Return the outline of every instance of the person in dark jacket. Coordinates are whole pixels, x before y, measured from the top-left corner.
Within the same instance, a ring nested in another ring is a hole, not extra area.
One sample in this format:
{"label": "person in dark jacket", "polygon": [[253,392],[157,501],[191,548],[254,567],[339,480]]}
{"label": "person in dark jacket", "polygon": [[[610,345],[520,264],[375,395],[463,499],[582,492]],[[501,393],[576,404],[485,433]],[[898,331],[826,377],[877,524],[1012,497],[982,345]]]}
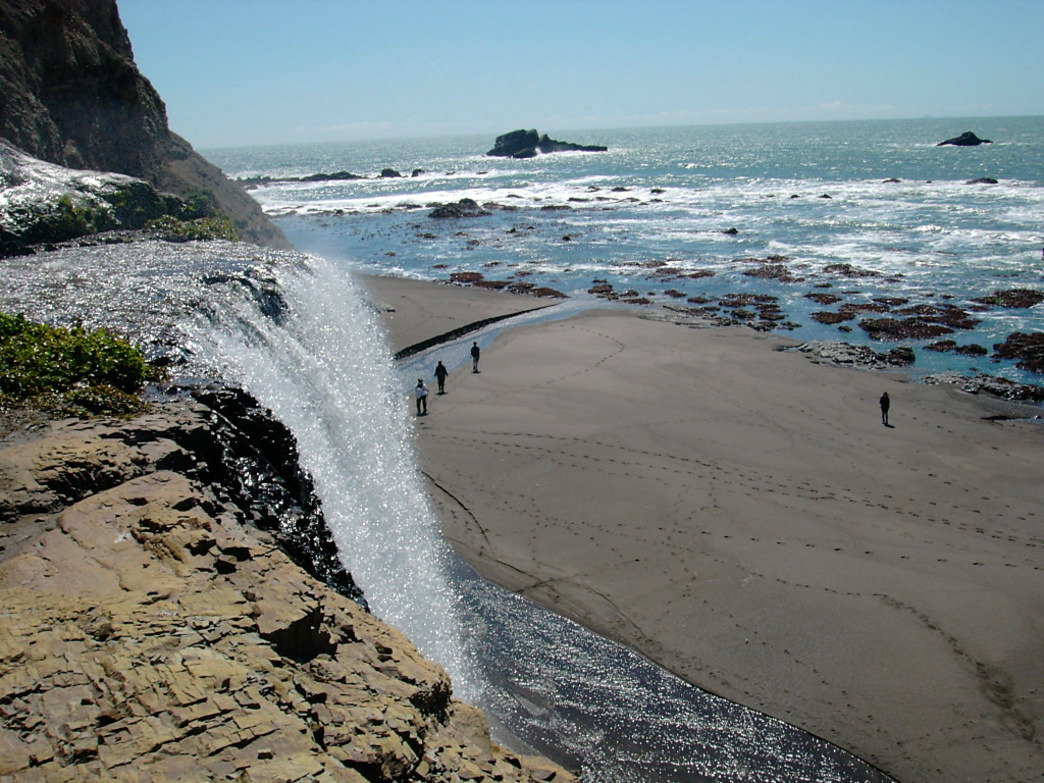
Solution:
{"label": "person in dark jacket", "polygon": [[445,382],[448,375],[448,371],[441,360],[439,360],[434,371],[434,377],[436,378],[438,387],[438,394],[445,394]]}

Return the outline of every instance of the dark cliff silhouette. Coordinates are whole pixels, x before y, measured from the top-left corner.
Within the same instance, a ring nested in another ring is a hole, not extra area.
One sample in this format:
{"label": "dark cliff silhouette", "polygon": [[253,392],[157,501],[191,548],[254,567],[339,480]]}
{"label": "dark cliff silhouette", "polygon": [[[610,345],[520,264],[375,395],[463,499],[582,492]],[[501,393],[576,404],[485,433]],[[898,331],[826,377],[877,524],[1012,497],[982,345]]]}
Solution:
{"label": "dark cliff silhouette", "polygon": [[188,142],[169,130],[165,106],[155,89],[136,67],[129,37],[121,22],[115,0],[1,0],[0,5],[0,136],[34,157],[66,167],[116,172],[144,179],[163,191],[187,198],[209,190],[221,210],[230,217],[241,239],[275,247],[290,247],[279,228],[270,222],[253,199],[193,150]]}

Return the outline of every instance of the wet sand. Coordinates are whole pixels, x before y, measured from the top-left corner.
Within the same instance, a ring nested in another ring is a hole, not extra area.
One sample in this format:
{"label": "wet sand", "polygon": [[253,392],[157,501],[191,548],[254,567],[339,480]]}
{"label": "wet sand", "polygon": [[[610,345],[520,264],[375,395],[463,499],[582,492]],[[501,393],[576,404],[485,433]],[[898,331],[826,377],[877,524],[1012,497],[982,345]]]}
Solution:
{"label": "wet sand", "polygon": [[[946,388],[907,383],[903,375],[820,366],[786,349],[792,342],[741,328],[693,328],[647,317],[652,310],[593,310],[567,319],[508,329],[484,349],[479,375],[457,364],[465,347],[430,354],[451,367],[446,396],[431,395],[428,416],[417,419],[417,449],[446,538],[484,577],[636,649],[690,682],[824,736],[904,781],[1025,781],[1039,779],[1044,769],[1044,424],[1024,421],[987,421],[984,416],[1020,409]],[[474,320],[543,304],[540,300],[388,278],[365,278],[374,302],[396,308],[383,315],[395,350]],[[882,425],[877,399],[886,390],[892,399],[890,429]]]}

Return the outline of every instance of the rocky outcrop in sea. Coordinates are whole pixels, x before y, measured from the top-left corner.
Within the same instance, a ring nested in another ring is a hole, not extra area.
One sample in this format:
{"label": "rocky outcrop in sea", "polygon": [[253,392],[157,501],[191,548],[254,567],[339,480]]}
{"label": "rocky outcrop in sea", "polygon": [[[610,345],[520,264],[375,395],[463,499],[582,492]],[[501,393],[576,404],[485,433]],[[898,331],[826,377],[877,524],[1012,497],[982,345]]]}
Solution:
{"label": "rocky outcrop in sea", "polygon": [[992,144],[991,140],[981,138],[971,131],[967,131],[958,136],[940,142],[935,146],[944,146],[948,145],[957,146],[977,146],[983,144]]}
{"label": "rocky outcrop in sea", "polygon": [[549,153],[565,151],[600,152],[607,151],[607,147],[599,145],[585,145],[559,141],[552,139],[546,134],[541,135],[534,129],[519,129],[496,137],[494,148],[487,152],[486,156],[507,157],[521,159],[534,157],[539,153]]}
{"label": "rocky outcrop in sea", "polygon": [[[425,660],[402,634],[374,619],[362,605],[299,567],[289,553],[281,527],[289,516],[230,483],[211,485],[200,480],[227,465],[247,463],[246,474],[272,475],[257,437],[229,439],[214,407],[185,395],[131,421],[63,421],[9,429],[0,443],[0,600],[5,609],[0,638],[0,775],[10,781],[178,780],[325,781],[571,781],[572,775],[544,760],[508,752],[492,742],[481,712],[452,699],[451,683],[442,668]],[[265,515],[280,522],[266,530]]]}

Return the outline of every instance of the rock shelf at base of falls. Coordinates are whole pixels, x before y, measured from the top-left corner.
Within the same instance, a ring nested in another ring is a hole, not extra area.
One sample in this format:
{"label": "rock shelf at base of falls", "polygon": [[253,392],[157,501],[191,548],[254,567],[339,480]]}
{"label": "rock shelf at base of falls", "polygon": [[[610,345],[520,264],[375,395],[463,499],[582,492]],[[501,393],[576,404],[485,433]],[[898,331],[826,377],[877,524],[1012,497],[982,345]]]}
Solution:
{"label": "rock shelf at base of falls", "polygon": [[513,754],[491,742],[482,712],[452,699],[450,680],[442,668],[424,659],[400,632],[376,620],[364,607],[305,572],[288,555],[275,534],[252,525],[258,512],[241,504],[239,491],[198,480],[227,445],[216,437],[213,410],[201,402],[182,396],[130,421],[61,421],[0,429],[0,597],[6,612],[0,628],[0,778],[15,781],[248,779],[252,781],[572,781],[572,775],[544,759]]}

